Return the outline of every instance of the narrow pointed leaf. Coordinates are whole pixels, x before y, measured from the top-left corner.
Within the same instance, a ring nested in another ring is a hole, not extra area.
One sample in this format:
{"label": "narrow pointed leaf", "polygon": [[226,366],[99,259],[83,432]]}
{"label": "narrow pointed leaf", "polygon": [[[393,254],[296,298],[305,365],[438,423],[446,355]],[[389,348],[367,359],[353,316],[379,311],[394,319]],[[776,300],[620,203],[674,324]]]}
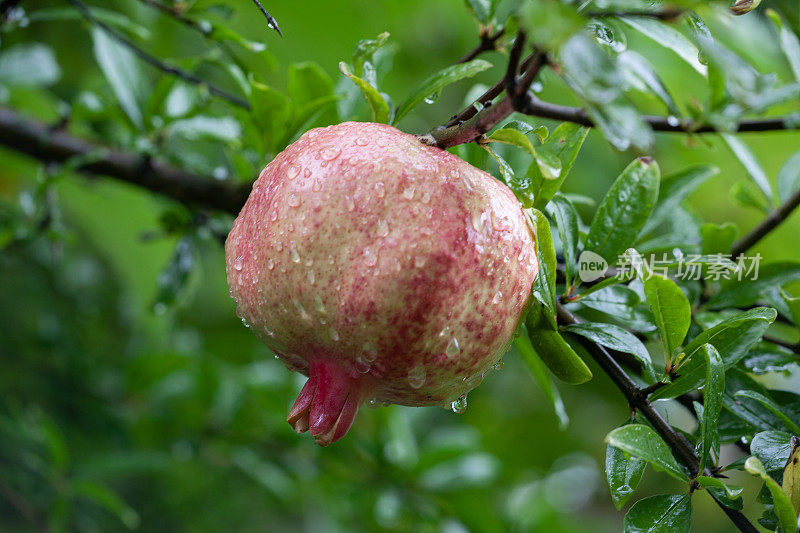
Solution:
{"label": "narrow pointed leaf", "polygon": [[617,428],[607,435],[605,440],[608,444],[651,463],[654,468],[663,471],[680,480],[684,481],[688,478],[683,469],[679,466],[667,445],[657,433],[648,426],[641,424],[632,424]]}

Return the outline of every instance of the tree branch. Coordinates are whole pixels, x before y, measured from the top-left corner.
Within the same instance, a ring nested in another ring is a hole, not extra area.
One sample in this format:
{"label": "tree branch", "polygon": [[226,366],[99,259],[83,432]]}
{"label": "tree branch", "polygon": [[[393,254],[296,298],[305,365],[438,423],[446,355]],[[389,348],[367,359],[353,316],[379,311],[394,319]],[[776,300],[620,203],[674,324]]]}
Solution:
{"label": "tree branch", "polygon": [[[475,113],[467,120],[449,127],[435,129],[420,137],[421,141],[444,149],[461,144],[472,142],[476,140],[514,112],[514,101],[517,95],[508,95],[496,103],[488,106],[484,103],[484,109]],[[525,83],[531,83],[535,77],[544,65],[546,61],[545,55],[541,53],[534,53],[529,61],[524,77]],[[505,80],[500,83],[501,91],[505,84]],[[468,114],[466,110],[461,114]],[[524,87],[520,82],[519,87]]]}
{"label": "tree branch", "polygon": [[266,18],[268,23],[268,28],[276,30],[279,36],[283,37],[282,33],[279,27],[277,22],[265,9],[262,5],[259,0],[253,0],[254,3]]}
{"label": "tree branch", "polygon": [[213,84],[189,72],[167,64],[141,49],[133,42],[113,29],[108,25],[95,17],[84,3],[79,0],[67,0],[87,21],[101,29],[110,37],[128,49],[143,61],[168,74],[176,76],[189,83],[207,87],[210,93],[226,100],[232,104],[246,109],[250,108],[249,103],[244,99],[220,88]]}
{"label": "tree branch", "polygon": [[744,236],[734,244],[731,250],[731,257],[736,258],[748,250],[788,218],[792,213],[796,209],[800,206],[800,189],[798,189],[780,206],[769,214],[759,225]]}
{"label": "tree branch", "polygon": [[14,111],[0,106],[0,144],[31,156],[45,162],[63,163],[78,157],[83,157],[87,160],[76,168],[81,172],[112,177],[150,190],[187,204],[193,204],[237,214],[250,192],[251,184],[235,183],[197,176],[158,160],[151,160],[144,156],[107,147],[80,139],[64,131],[54,129],[43,123],[24,118]]}
{"label": "tree branch", "polygon": [[501,26],[495,33],[491,34],[488,28],[481,31],[480,36],[480,43],[472,50],[454,62],[456,65],[470,61],[485,52],[495,50],[497,41],[504,35],[505,28]]}
{"label": "tree branch", "polygon": [[[666,421],[650,402],[643,390],[633,381],[616,361],[609,350],[583,337],[577,339],[624,395],[631,406],[638,410],[650,423],[654,429],[669,447],[675,459],[687,468],[694,479],[700,472],[700,460],[693,446]],[[714,498],[718,505],[728,516],[741,532],[755,533],[758,531],[741,512],[728,508],[719,501]],[[558,305],[558,318],[564,324],[574,324],[580,321],[559,303]],[[706,475],[714,475],[707,468],[702,472]]]}

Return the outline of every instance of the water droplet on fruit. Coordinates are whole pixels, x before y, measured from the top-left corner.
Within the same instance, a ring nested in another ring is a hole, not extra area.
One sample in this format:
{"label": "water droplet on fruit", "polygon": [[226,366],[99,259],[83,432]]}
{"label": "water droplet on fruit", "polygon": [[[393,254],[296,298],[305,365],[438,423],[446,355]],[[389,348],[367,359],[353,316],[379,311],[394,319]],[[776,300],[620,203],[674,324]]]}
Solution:
{"label": "water droplet on fruit", "polygon": [[292,193],[289,197],[287,201],[288,205],[292,207],[299,207],[301,203],[300,199],[296,194]]}
{"label": "water droplet on fruit", "polygon": [[366,146],[369,144],[369,140],[366,138],[362,137],[355,139],[355,144],[361,146]]}
{"label": "water droplet on fruit", "polygon": [[446,348],[445,352],[448,357],[456,357],[460,353],[460,349],[458,341],[455,337],[452,337]]}
{"label": "water droplet on fruit", "polygon": [[426,259],[424,257],[420,256],[416,256],[414,260],[414,266],[418,268],[422,268],[425,264],[426,263]]}
{"label": "water droplet on fruit", "polygon": [[451,403],[451,408],[453,412],[457,414],[461,414],[465,412],[467,408],[467,396],[463,395]]}
{"label": "water droplet on fruit", "polygon": [[377,233],[379,237],[385,237],[389,234],[389,230],[388,223],[384,220],[379,220],[378,224],[377,225]]}
{"label": "water droplet on fruit", "polygon": [[354,366],[358,372],[363,374],[369,372],[370,366],[369,362],[365,360],[361,355],[356,360]]}
{"label": "water droplet on fruit", "polygon": [[294,263],[299,263],[300,261],[300,256],[298,251],[296,247],[295,247],[293,243],[290,248],[290,254],[291,258]]}
{"label": "water droplet on fruit", "polygon": [[242,255],[238,255],[234,261],[233,266],[235,270],[240,271],[243,269],[244,261],[244,259]]}
{"label": "water droplet on fruit", "polygon": [[503,296],[502,291],[498,290],[492,299],[492,303],[496,305],[500,303],[502,300]]}
{"label": "water droplet on fruit", "polygon": [[404,198],[408,200],[412,200],[414,196],[415,189],[415,185],[410,185],[403,190],[402,194]]}
{"label": "water droplet on fruit", "polygon": [[282,251],[283,247],[283,243],[280,241],[279,240],[276,244],[276,249],[278,252]]}
{"label": "water droplet on fruit", "polygon": [[379,198],[383,198],[385,195],[385,186],[382,182],[378,182],[375,186],[376,192],[376,196]]}
{"label": "water droplet on fruit", "polygon": [[501,371],[504,366],[504,361],[505,360],[501,359],[495,363],[491,366],[491,370],[496,371]]}
{"label": "water droplet on fruit", "polygon": [[275,265],[274,266],[274,261],[271,257],[267,262],[267,266],[269,270],[273,270]]}
{"label": "water droplet on fruit", "polygon": [[310,168],[306,168],[304,171],[304,177],[307,178],[311,176],[312,174],[312,172]]}
{"label": "water droplet on fruit", "polygon": [[365,263],[367,266],[372,267],[377,263],[377,254],[373,252],[370,248],[366,248],[364,251]]}
{"label": "water droplet on fruit", "polygon": [[271,337],[274,337],[274,332],[271,330],[266,326],[264,326],[264,330],[267,335]]}
{"label": "water droplet on fruit", "polygon": [[273,223],[274,222],[277,220],[278,216],[278,214],[276,210],[273,210],[270,215],[270,219]]}
{"label": "water droplet on fruit", "polygon": [[313,185],[312,187],[312,191],[317,192],[321,191],[322,185],[320,180],[315,180]]}
{"label": "water droplet on fruit", "polygon": [[337,341],[340,339],[339,334],[335,329],[331,328],[330,331],[330,335],[332,340],[336,342]]}
{"label": "water droplet on fruit", "polygon": [[295,299],[292,302],[295,307],[303,320],[310,320],[310,316],[304,307],[299,301]]}
{"label": "water droplet on fruit", "polygon": [[341,152],[340,148],[333,146],[325,147],[320,151],[320,155],[323,160],[329,161],[335,159],[339,156]]}
{"label": "water droplet on fruit", "polygon": [[426,380],[426,368],[420,365],[417,365],[410,370],[408,374],[408,382],[411,387],[415,389],[419,389],[425,384]]}
{"label": "water droplet on fruit", "polygon": [[425,192],[422,197],[421,199],[422,203],[426,204],[430,202],[431,198],[431,197],[430,193],[426,192]]}
{"label": "water droplet on fruit", "polygon": [[315,283],[315,273],[313,269],[308,271],[307,276],[308,282],[312,285],[316,284]]}
{"label": "water droplet on fruit", "polygon": [[300,171],[300,167],[294,164],[293,164],[289,166],[288,166],[286,171],[286,175],[289,180],[293,180],[294,179],[299,175]]}
{"label": "water droplet on fruit", "polygon": [[346,202],[347,210],[352,212],[355,208],[355,204],[353,198],[349,196],[345,197]]}
{"label": "water droplet on fruit", "polygon": [[369,342],[365,342],[363,346],[363,357],[365,361],[372,362],[377,359],[377,351],[373,348]]}

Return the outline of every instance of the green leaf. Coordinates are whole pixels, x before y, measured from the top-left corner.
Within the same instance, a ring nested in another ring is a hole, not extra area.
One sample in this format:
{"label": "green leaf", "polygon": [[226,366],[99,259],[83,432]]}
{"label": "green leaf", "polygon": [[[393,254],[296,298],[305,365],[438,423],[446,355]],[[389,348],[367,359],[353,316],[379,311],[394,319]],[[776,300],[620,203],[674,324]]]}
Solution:
{"label": "green leaf", "polygon": [[497,163],[502,175],[504,181],[512,190],[517,196],[523,206],[530,203],[530,201],[526,202],[525,196],[521,196],[520,190],[517,186],[516,176],[513,169],[507,161],[499,155],[487,145],[481,145],[481,147],[485,149]]}
{"label": "green leaf", "polygon": [[627,50],[618,55],[618,62],[620,69],[624,76],[631,86],[638,88],[644,91],[648,91],[657,97],[664,105],[668,113],[676,120],[681,114],[676,104],[669,91],[661,79],[648,60],[638,53],[631,50]]}
{"label": "green leaf", "polygon": [[530,140],[525,133],[515,128],[502,128],[495,131],[486,138],[487,142],[497,142],[512,145],[522,149],[532,156],[536,158],[536,151]]}
{"label": "green leaf", "polygon": [[791,441],[791,455],[784,468],[782,480],[782,489],[791,502],[796,516],[800,511],[800,437],[794,436]]}
{"label": "green leaf", "polygon": [[773,197],[770,181],[757,159],[755,155],[743,141],[735,135],[729,134],[720,134],[721,137],[744,167],[748,175],[763,194],[765,198],[770,199]]}
{"label": "green leaf", "polygon": [[730,195],[734,204],[743,207],[752,207],[766,214],[770,212],[771,208],[769,203],[757,187],[751,181],[738,181],[730,188]]}
{"label": "green leaf", "polygon": [[654,141],[654,136],[651,128],[642,118],[636,107],[626,99],[620,88],[625,80],[615,60],[599,47],[594,40],[583,34],[577,34],[566,42],[559,56],[565,80],[582,102],[588,116],[609,142],[619,150],[626,150],[632,145],[643,151],[650,150]]}
{"label": "green leaf", "polygon": [[387,43],[390,35],[387,31],[379,35],[374,39],[365,39],[358,41],[354,50],[352,58],[354,72],[357,77],[363,76],[363,68],[365,63],[372,60],[372,56]]}
{"label": "green leaf", "polygon": [[702,242],[702,254],[728,254],[732,247],[739,233],[738,227],[734,223],[727,222],[721,225],[711,223],[706,223],[701,226],[700,231]]}
{"label": "green leaf", "polygon": [[628,455],[619,449],[609,445],[606,449],[605,468],[607,482],[609,487],[613,503],[619,512],[633,494],[642,478],[646,465],[646,461]]}
{"label": "green leaf", "polygon": [[564,327],[565,331],[580,335],[608,348],[633,355],[637,360],[641,362],[645,373],[652,378],[654,377],[650,355],[646,348],[638,338],[627,330],[613,324],[585,322]]}
{"label": "green leaf", "polygon": [[706,466],[713,466],[710,456],[710,450],[714,450],[719,456],[719,435],[717,429],[717,421],[720,415],[725,387],[725,369],[724,364],[717,350],[710,344],[705,344],[701,349],[705,357],[706,367],[706,377],[704,391],[703,414],[700,426],[700,454],[701,458],[700,471],[703,471]]}
{"label": "green leaf", "polygon": [[620,17],[622,21],[652,40],[664,47],[673,51],[702,76],[707,76],[707,67],[700,62],[699,57],[699,50],[687,37],[672,27],[658,20],[652,18],[638,17]]}
{"label": "green leaf", "polygon": [[514,344],[521,357],[550,404],[559,422],[559,428],[562,430],[566,429],[569,423],[569,419],[559,392],[550,376],[547,372],[547,367],[533,348],[530,341],[527,329],[523,323],[523,332],[514,339]]}
{"label": "green leaf", "polygon": [[561,194],[557,194],[548,206],[550,214],[555,220],[560,237],[566,272],[566,286],[570,287],[576,275],[578,256],[579,236],[578,215],[574,206],[570,200]]}
{"label": "green leaf", "polygon": [[389,123],[389,107],[387,102],[377,89],[361,78],[356,76],[350,72],[348,67],[344,62],[340,62],[339,67],[341,72],[355,83],[364,96],[372,112],[372,121],[380,123]]}
{"label": "green leaf", "polygon": [[688,533],[690,529],[692,509],[690,493],[682,496],[676,495],[657,495],[642,499],[636,502],[626,514],[623,525],[623,533]]}
{"label": "green leaf", "polygon": [[169,124],[165,131],[170,135],[178,135],[191,140],[203,138],[208,138],[231,143],[238,142],[242,134],[241,127],[238,121],[231,117],[213,117],[197,115],[190,118],[177,120]]}
{"label": "green leaf", "polygon": [[281,147],[280,142],[285,136],[293,115],[293,108],[291,99],[284,94],[262,83],[252,80],[250,102],[252,110],[250,114],[264,140],[265,145],[270,152],[274,152]]}
{"label": "green leaf", "polygon": [[747,371],[757,375],[761,375],[772,372],[789,372],[797,367],[800,362],[800,358],[792,351],[781,346],[765,342],[762,342],[755,345],[747,354],[742,361],[742,364]]}
{"label": "green leaf", "polygon": [[[148,40],[152,38],[152,33],[148,28],[136,23],[127,16],[117,11],[109,10],[93,6],[89,6],[89,10],[93,17],[100,21],[105,23],[110,26],[123,31],[134,37],[144,40]],[[26,13],[25,15],[29,22],[49,22],[69,20],[83,21],[83,17],[81,13],[72,7],[63,7],[41,8]]]}
{"label": "green leaf", "polygon": [[143,75],[138,61],[131,51],[112,39],[101,29],[93,27],[91,32],[93,37],[95,57],[122,108],[134,125],[141,129],[143,125],[142,107],[147,100],[147,90]]}
{"label": "green leaf", "polygon": [[556,254],[549,222],[543,213],[536,209],[530,209],[529,212],[535,229],[536,241],[540,271],[534,286],[540,293],[544,301],[551,311],[555,315],[556,305],[556,292],[555,288],[557,263]]}
{"label": "green leaf", "polygon": [[787,159],[779,171],[776,179],[776,183],[778,198],[781,203],[785,202],[796,192],[800,189],[800,150]]}
{"label": "green leaf", "polygon": [[786,533],[795,532],[797,528],[797,514],[794,509],[791,501],[777,482],[770,477],[760,460],[756,457],[750,456],[745,463],[745,468],[749,473],[760,476],[765,483],[772,497],[775,512],[782,531]]}
{"label": "green leaf", "polygon": [[70,487],[74,495],[82,497],[100,505],[115,516],[128,528],[132,530],[138,529],[140,522],[140,518],[137,512],[132,508],[116,493],[107,487],[98,483],[92,481],[79,479],[71,482]]}
{"label": "green leaf", "polygon": [[663,471],[684,482],[688,478],[683,469],[679,466],[666,443],[662,439],[651,427],[641,424],[632,424],[617,428],[607,435],[605,439],[606,443],[652,464],[655,469]]}
{"label": "green leaf", "polygon": [[477,21],[484,25],[488,25],[494,16],[495,11],[497,6],[498,0],[465,0],[465,4],[468,10],[470,11]]}
{"label": "green leaf", "polygon": [[662,227],[671,218],[687,197],[703,183],[719,173],[719,168],[711,165],[696,165],[665,176],[661,179],[658,196],[658,201],[642,231],[642,236]]}
{"label": "green leaf", "polygon": [[673,354],[682,343],[688,331],[691,321],[691,305],[682,290],[670,279],[652,273],[644,279],[644,290],[648,304],[653,313],[660,337],[664,346],[667,360],[672,360]]}
{"label": "green leaf", "polygon": [[[759,393],[764,396],[770,396],[777,400],[773,395],[782,391],[770,391],[737,367],[727,369],[726,376],[726,390],[723,402],[725,409],[750,427],[741,433],[749,433],[758,430],[782,430],[786,427],[781,420],[756,400],[746,397],[736,397],[737,393],[743,390],[751,390]],[[791,394],[787,392],[783,394]]]}
{"label": "green leaf", "polygon": [[756,401],[764,407],[780,420],[789,432],[800,436],[800,426],[786,415],[781,408],[774,400],[756,391],[750,390],[741,390],[734,394],[734,397],[742,397],[751,399]]}
{"label": "green leaf", "polygon": [[524,3],[520,11],[520,22],[528,31],[532,41],[538,43],[545,49],[557,49],[574,34],[583,29],[586,19],[577,13],[574,6],[557,1],[549,0],[530,0]]}
{"label": "green leaf", "polygon": [[611,187],[600,205],[590,226],[584,249],[598,254],[610,263],[616,263],[619,255],[632,246],[645,223],[657,199],[660,173],[657,163],[649,158],[638,158],[626,167]]}
{"label": "green leaf", "polygon": [[767,14],[772,20],[778,30],[780,46],[789,65],[796,81],[800,81],[800,40],[796,34],[788,27],[784,25],[778,14],[773,9],[768,9]]}
{"label": "green leaf", "polygon": [[623,319],[631,318],[633,315],[633,308],[641,302],[639,296],[635,291],[628,287],[623,285],[613,285],[595,292],[587,293],[583,293],[580,301],[583,305],[615,317],[619,317]]}
{"label": "green leaf", "polygon": [[791,297],[781,289],[781,296],[785,303],[788,308],[790,317],[796,326],[800,326],[800,297]]}
{"label": "green leaf", "polygon": [[430,100],[438,96],[442,89],[448,85],[465,78],[472,77],[478,73],[487,70],[494,65],[484,60],[476,59],[465,63],[452,65],[444,69],[425,80],[403,103],[399,105],[392,123],[395,124],[401,120],[406,114],[419,104],[425,100]]}
{"label": "green leaf", "polygon": [[743,510],[743,502],[741,496],[743,488],[738,486],[728,485],[719,479],[702,475],[697,477],[697,481],[700,486],[704,488],[716,499],[722,503],[727,507],[739,510]]}
{"label": "green leaf", "polygon": [[23,43],[4,49],[0,58],[0,85],[30,87],[48,86],[58,81],[61,76],[61,70],[57,62],[55,55],[50,47],[39,43]]}
{"label": "green leaf", "polygon": [[[800,279],[800,262],[790,261],[782,261],[759,266],[756,277],[756,271],[742,272],[742,280],[736,279],[727,280],[721,284],[719,290],[707,303],[708,309],[721,309],[731,307],[742,307],[752,304],[758,300],[765,291],[773,287],[779,287],[796,280]],[[752,266],[752,261],[747,263],[745,267]]]}
{"label": "green leaf", "polygon": [[538,147],[538,153],[547,152],[554,154],[560,161],[560,173],[556,179],[548,180],[542,173],[540,165],[530,167],[535,172],[530,185],[533,195],[534,205],[537,209],[543,209],[559,190],[570,171],[588,133],[588,128],[570,123],[562,123],[553,132],[542,146]]}
{"label": "green leaf", "polygon": [[703,357],[694,357],[706,343],[711,344],[719,353],[728,369],[740,361],[754,344],[759,341],[768,327],[775,319],[777,314],[774,309],[761,307],[750,310],[727,319],[696,336],[683,350],[684,357],[679,359],[679,377],[671,383],[654,392],[650,398],[654,399],[675,397],[695,389],[702,383],[705,376],[705,362]]}
{"label": "green leaf", "polygon": [[297,109],[319,99],[329,96],[334,93],[334,83],[330,76],[315,62],[307,61],[308,62],[296,63],[291,64],[288,71],[288,79],[287,92],[291,97]]}
{"label": "green leaf", "polygon": [[792,435],[782,431],[770,430],[757,433],[753,438],[750,445],[751,453],[758,457],[767,471],[775,471],[783,469],[791,454],[792,447],[791,442]]}

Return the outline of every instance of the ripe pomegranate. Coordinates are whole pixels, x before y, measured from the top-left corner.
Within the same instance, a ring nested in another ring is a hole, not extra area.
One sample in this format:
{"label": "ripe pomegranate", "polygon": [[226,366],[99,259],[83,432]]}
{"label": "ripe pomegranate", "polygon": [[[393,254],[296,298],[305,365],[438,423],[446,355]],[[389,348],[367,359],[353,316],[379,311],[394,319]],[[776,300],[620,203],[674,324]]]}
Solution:
{"label": "ripe pomegranate", "polygon": [[265,166],[226,241],[227,277],[240,316],[290,369],[309,376],[287,418],[298,433],[308,430],[323,447],[345,436],[364,400],[413,406],[458,403],[506,352],[530,295],[538,269],[534,238],[513,192],[496,179],[447,152],[421,143],[416,137],[382,124],[350,122],[309,131]]}

